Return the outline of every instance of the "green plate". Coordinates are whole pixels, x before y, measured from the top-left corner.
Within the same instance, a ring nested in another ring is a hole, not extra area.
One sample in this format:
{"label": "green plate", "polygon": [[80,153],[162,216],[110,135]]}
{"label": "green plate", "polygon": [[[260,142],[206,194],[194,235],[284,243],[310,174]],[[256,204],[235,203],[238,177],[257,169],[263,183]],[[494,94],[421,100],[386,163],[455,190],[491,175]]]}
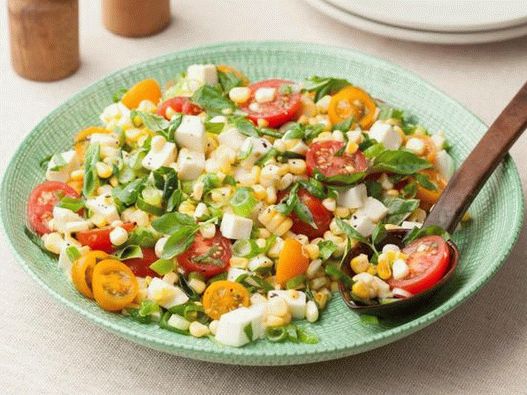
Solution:
{"label": "green plate", "polygon": [[348,310],[336,294],[319,323],[311,326],[321,340],[315,345],[283,343],[279,344],[259,341],[242,348],[224,347],[206,339],[197,339],[161,330],[155,326],[142,325],[119,315],[105,312],[78,294],[53,261],[28,240],[24,233],[26,199],[32,187],[45,178],[38,163],[46,156],[69,147],[75,132],[89,125],[98,124],[98,114],[110,103],[114,92],[147,77],[153,77],[165,83],[190,64],[207,62],[231,64],[246,72],[252,80],[274,77],[300,79],[315,74],[346,78],[369,91],[372,95],[419,115],[420,122],[433,131],[444,129],[453,146],[452,155],[459,164],[486,130],[486,125],[459,104],[416,76],[395,65],[354,51],[312,44],[275,42],[234,42],[181,51],[126,68],[103,79],[74,96],[44,119],[26,138],[14,156],[4,176],[1,192],[1,219],[13,249],[23,267],[45,288],[60,301],[93,322],[110,331],[145,346],[186,357],[223,363],[253,365],[275,365],[298,364],[334,359],[366,351],[405,337],[432,323],[452,310],[470,297],[492,277],[504,262],[519,234],[523,217],[523,198],[519,178],[512,159],[508,157],[489,180],[470,209],[473,219],[469,225],[454,235],[463,255],[457,275],[430,303],[414,314],[398,320],[384,321],[378,326],[362,324],[358,316]]}

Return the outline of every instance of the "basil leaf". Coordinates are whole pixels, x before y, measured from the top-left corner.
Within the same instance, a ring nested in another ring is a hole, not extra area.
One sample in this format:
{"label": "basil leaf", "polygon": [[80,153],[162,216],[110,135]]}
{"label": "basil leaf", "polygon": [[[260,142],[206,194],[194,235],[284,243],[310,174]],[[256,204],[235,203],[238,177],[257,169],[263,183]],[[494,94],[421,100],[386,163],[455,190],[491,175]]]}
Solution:
{"label": "basil leaf", "polygon": [[184,198],[183,192],[179,189],[178,189],[174,191],[174,192],[170,197],[167,202],[167,206],[166,209],[169,213],[177,209],[183,200]]}
{"label": "basil leaf", "polygon": [[383,203],[388,209],[388,214],[384,221],[386,223],[398,225],[402,223],[413,211],[419,207],[419,200],[415,199],[403,199],[396,197],[391,197],[384,199]]}
{"label": "basil leaf", "polygon": [[255,162],[255,165],[260,166],[261,166],[265,165],[266,162],[276,157],[280,154],[280,152],[274,148],[272,148],[266,152],[262,157]]}
{"label": "basil leaf", "polygon": [[197,225],[193,226],[186,225],[178,228],[168,239],[163,249],[161,257],[163,259],[171,259],[187,250],[193,242],[195,238],[195,234],[199,228]]}
{"label": "basil leaf", "polygon": [[44,243],[41,237],[34,233],[26,226],[24,228],[24,234],[28,237],[30,241],[34,244],[45,254],[50,257],[55,261],[56,261],[57,257],[56,255],[48,250],[44,247]]}
{"label": "basil leaf", "polygon": [[404,112],[403,110],[391,107],[388,105],[384,104],[380,104],[379,106],[380,110],[378,116],[378,120],[383,120],[394,119],[402,121],[404,118]]}
{"label": "basil leaf", "polygon": [[90,144],[86,152],[85,157],[85,170],[83,186],[83,195],[87,197],[91,196],[95,191],[99,185],[99,179],[97,175],[96,167],[96,163],[100,160],[100,149],[99,144]]}
{"label": "basil leaf", "polygon": [[253,333],[252,324],[251,322],[246,325],[245,324],[244,330],[243,328],[245,334],[249,340],[250,341],[254,340],[253,339]]}
{"label": "basil leaf", "polygon": [[366,175],[366,172],[358,172],[350,174],[341,174],[333,176],[327,177],[315,169],[315,179],[322,182],[338,186],[351,186],[363,180]]}
{"label": "basil leaf", "polygon": [[345,132],[349,131],[354,121],[354,117],[352,115],[344,120],[338,123],[333,126],[333,130],[339,130],[343,132]]}
{"label": "basil leaf", "polygon": [[158,133],[159,133],[165,137],[167,141],[171,142],[175,142],[175,134],[177,129],[180,125],[181,124],[183,119],[183,115],[181,114],[175,114],[170,121],[167,129],[158,131]]}
{"label": "basil leaf", "polygon": [[320,258],[324,261],[325,261],[330,258],[332,254],[336,251],[337,247],[333,241],[329,240],[323,240],[325,241],[321,241],[318,243]]}
{"label": "basil leaf", "polygon": [[50,161],[54,164],[52,168],[49,169],[52,171],[59,171],[67,164],[63,156],[59,153],[52,156]]}
{"label": "basil leaf", "polygon": [[312,195],[320,199],[322,199],[326,198],[326,194],[324,186],[322,183],[314,178],[310,178],[307,180],[300,180],[299,182],[301,186],[305,189]]}
{"label": "basil leaf", "polygon": [[280,138],[284,135],[283,134],[275,129],[264,127],[259,129],[259,134],[262,135],[270,136],[276,138]]}
{"label": "basil leaf", "polygon": [[372,169],[373,172],[387,172],[404,175],[410,175],[431,167],[433,165],[428,161],[417,156],[411,152],[399,150],[386,150],[375,158]]}
{"label": "basil leaf", "polygon": [[286,129],[286,131],[282,138],[286,140],[289,139],[301,139],[308,142],[315,138],[324,131],[324,126],[320,124],[310,125],[301,124],[297,123],[290,123]]}
{"label": "basil leaf", "polygon": [[363,151],[364,155],[369,159],[373,158],[380,155],[381,153],[385,151],[385,148],[383,144],[379,143],[375,143]]}
{"label": "basil leaf", "polygon": [[191,216],[177,212],[171,212],[173,213],[168,213],[152,221],[152,227],[157,231],[164,234],[172,234],[178,231],[179,228],[184,227],[192,227],[197,226],[195,220]]}
{"label": "basil leaf", "polygon": [[288,215],[294,210],[296,205],[297,205],[298,199],[297,193],[299,186],[299,184],[295,184],[291,189],[288,196],[284,199],[286,200],[279,204],[275,207],[276,210],[284,215]]}
{"label": "basil leaf", "polygon": [[137,208],[148,213],[158,217],[162,215],[165,211],[163,208],[153,205],[145,201],[142,197],[138,197],[136,203]]}
{"label": "basil leaf", "polygon": [[337,224],[342,231],[348,236],[348,238],[356,240],[365,244],[369,244],[369,243],[368,239],[363,236],[354,228],[348,223],[339,218],[335,218]]}
{"label": "basil leaf", "polygon": [[149,248],[154,247],[159,237],[154,231],[144,227],[137,227],[132,231],[130,233],[126,245],[137,245],[144,248]]}
{"label": "basil leaf", "polygon": [[375,198],[381,201],[383,189],[381,184],[380,183],[376,181],[371,179],[367,179],[364,183],[365,183],[367,190],[367,195]]}
{"label": "basil leaf", "polygon": [[384,239],[387,235],[387,232],[385,227],[384,224],[378,223],[380,224],[377,224],[372,233],[371,237],[373,245],[379,245]]}
{"label": "basil leaf", "polygon": [[112,97],[112,101],[115,103],[119,102],[124,95],[128,90],[128,89],[123,87],[121,88],[120,88],[114,93]]}
{"label": "basil leaf", "polygon": [[219,134],[223,131],[225,124],[226,123],[218,122],[213,122],[207,121],[206,120],[205,125],[206,132],[215,134]]}
{"label": "basil leaf", "polygon": [[43,169],[46,170],[50,161],[52,157],[52,155],[49,155],[45,157],[39,162],[39,166]]}
{"label": "basil leaf", "polygon": [[163,117],[158,115],[146,112],[134,110],[130,114],[130,118],[133,124],[135,118],[138,117],[142,120],[143,124],[149,129],[154,132],[158,132],[163,131],[170,126],[170,122]]}
{"label": "basil leaf", "polygon": [[404,186],[401,192],[403,197],[406,198],[414,198],[417,192],[417,183],[413,181],[411,182],[410,182]]}
{"label": "basil leaf", "polygon": [[304,83],[303,91],[315,92],[315,101],[317,101],[321,98],[326,95],[330,95],[335,93],[341,89],[346,86],[351,85],[350,82],[344,79],[330,78],[326,78],[318,76],[310,76]]}
{"label": "basil leaf", "polygon": [[64,196],[57,205],[59,207],[71,210],[71,211],[76,212],[80,210],[85,207],[85,203],[83,199],[79,198],[78,199],[66,196]]}
{"label": "basil leaf", "polygon": [[240,133],[248,137],[259,137],[259,133],[258,130],[251,121],[246,118],[240,116],[230,117],[230,121],[235,128],[237,128]]}
{"label": "basil leaf", "polygon": [[144,187],[145,179],[141,178],[133,181],[129,183],[125,186],[120,186],[112,188],[112,193],[113,197],[126,206],[130,206],[136,203],[140,193]]}
{"label": "basil leaf", "polygon": [[160,275],[164,275],[174,270],[174,260],[159,259],[153,263],[148,267],[155,272]]}
{"label": "basil leaf", "polygon": [[141,248],[137,245],[128,245],[123,248],[118,250],[113,254],[120,260],[125,260],[139,258],[143,258],[143,253]]}
{"label": "basil leaf", "polygon": [[430,180],[427,176],[423,174],[419,173],[415,174],[416,181],[423,187],[428,190],[435,191],[437,191],[437,186],[432,182]]}
{"label": "basil leaf", "polygon": [[403,240],[403,244],[407,245],[413,241],[425,236],[435,235],[440,236],[446,241],[450,240],[451,238],[450,234],[445,230],[438,226],[434,225],[430,225],[425,227],[420,228],[414,227],[406,236]]}
{"label": "basil leaf", "polygon": [[228,94],[231,89],[235,87],[241,86],[242,80],[235,75],[234,73],[230,72],[226,72],[218,71],[217,73],[218,75],[218,79],[224,93]]}
{"label": "basil leaf", "polygon": [[294,206],[294,211],[297,216],[301,221],[306,223],[308,224],[315,229],[318,229],[318,227],[314,221],[313,216],[311,212],[303,202],[299,199],[297,199],[297,201],[295,205]]}
{"label": "basil leaf", "polygon": [[208,85],[204,85],[197,90],[196,90],[192,96],[191,100],[207,111],[207,113],[212,114],[222,114],[226,111],[234,111],[235,107],[234,103],[227,98],[217,89]]}

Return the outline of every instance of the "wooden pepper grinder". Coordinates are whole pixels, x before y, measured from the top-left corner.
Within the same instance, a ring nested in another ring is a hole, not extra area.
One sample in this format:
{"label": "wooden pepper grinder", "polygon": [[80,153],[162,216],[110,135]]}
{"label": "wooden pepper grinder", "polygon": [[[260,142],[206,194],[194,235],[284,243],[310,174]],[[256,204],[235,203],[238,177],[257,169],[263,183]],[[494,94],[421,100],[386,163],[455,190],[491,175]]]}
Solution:
{"label": "wooden pepper grinder", "polygon": [[169,25],[171,19],[170,10],[170,0],[102,0],[102,8],[103,22],[106,28],[112,32],[119,35],[129,37],[142,37],[152,35],[161,31]]}
{"label": "wooden pepper grinder", "polygon": [[75,72],[78,68],[80,63],[79,56],[79,37],[78,0],[9,0],[8,4],[10,35],[11,57],[13,68],[21,76],[28,79],[39,81],[51,81],[64,78]]}

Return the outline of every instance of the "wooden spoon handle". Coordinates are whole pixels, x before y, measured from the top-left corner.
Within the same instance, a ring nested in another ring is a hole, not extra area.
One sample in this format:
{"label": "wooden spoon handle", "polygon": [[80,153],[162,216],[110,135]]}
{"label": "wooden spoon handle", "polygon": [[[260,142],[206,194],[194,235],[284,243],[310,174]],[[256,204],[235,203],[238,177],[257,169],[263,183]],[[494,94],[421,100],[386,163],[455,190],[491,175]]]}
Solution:
{"label": "wooden spoon handle", "polygon": [[505,156],[510,148],[523,132],[527,126],[527,84],[526,82],[494,122],[451,179],[423,225],[437,225],[452,233],[464,214],[487,180]]}

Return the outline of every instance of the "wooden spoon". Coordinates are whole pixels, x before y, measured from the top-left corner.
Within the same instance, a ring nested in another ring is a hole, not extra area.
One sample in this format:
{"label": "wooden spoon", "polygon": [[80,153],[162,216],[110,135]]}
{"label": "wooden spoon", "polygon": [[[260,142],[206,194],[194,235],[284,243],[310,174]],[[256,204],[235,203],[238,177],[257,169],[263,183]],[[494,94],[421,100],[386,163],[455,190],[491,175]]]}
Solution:
{"label": "wooden spoon", "polygon": [[[505,156],[510,148],[523,132],[527,126],[527,83],[525,83],[492,125],[449,182],[438,201],[428,216],[423,226],[436,225],[452,233],[468,208],[487,180]],[[349,289],[340,281],[339,290],[347,306],[352,310],[358,313],[379,316],[388,316],[401,314],[418,306],[428,299],[453,276],[459,260],[459,250],[453,242],[449,240],[448,245],[451,251],[451,260],[449,269],[443,278],[431,288],[424,292],[391,303],[383,304],[365,305],[358,303],[351,299]],[[402,240],[409,231],[404,229],[390,230],[383,244],[395,244],[402,248]],[[361,253],[371,254],[369,247],[360,244],[350,252],[348,262],[355,256]],[[350,276],[354,275],[349,264],[344,264],[343,271]]]}

